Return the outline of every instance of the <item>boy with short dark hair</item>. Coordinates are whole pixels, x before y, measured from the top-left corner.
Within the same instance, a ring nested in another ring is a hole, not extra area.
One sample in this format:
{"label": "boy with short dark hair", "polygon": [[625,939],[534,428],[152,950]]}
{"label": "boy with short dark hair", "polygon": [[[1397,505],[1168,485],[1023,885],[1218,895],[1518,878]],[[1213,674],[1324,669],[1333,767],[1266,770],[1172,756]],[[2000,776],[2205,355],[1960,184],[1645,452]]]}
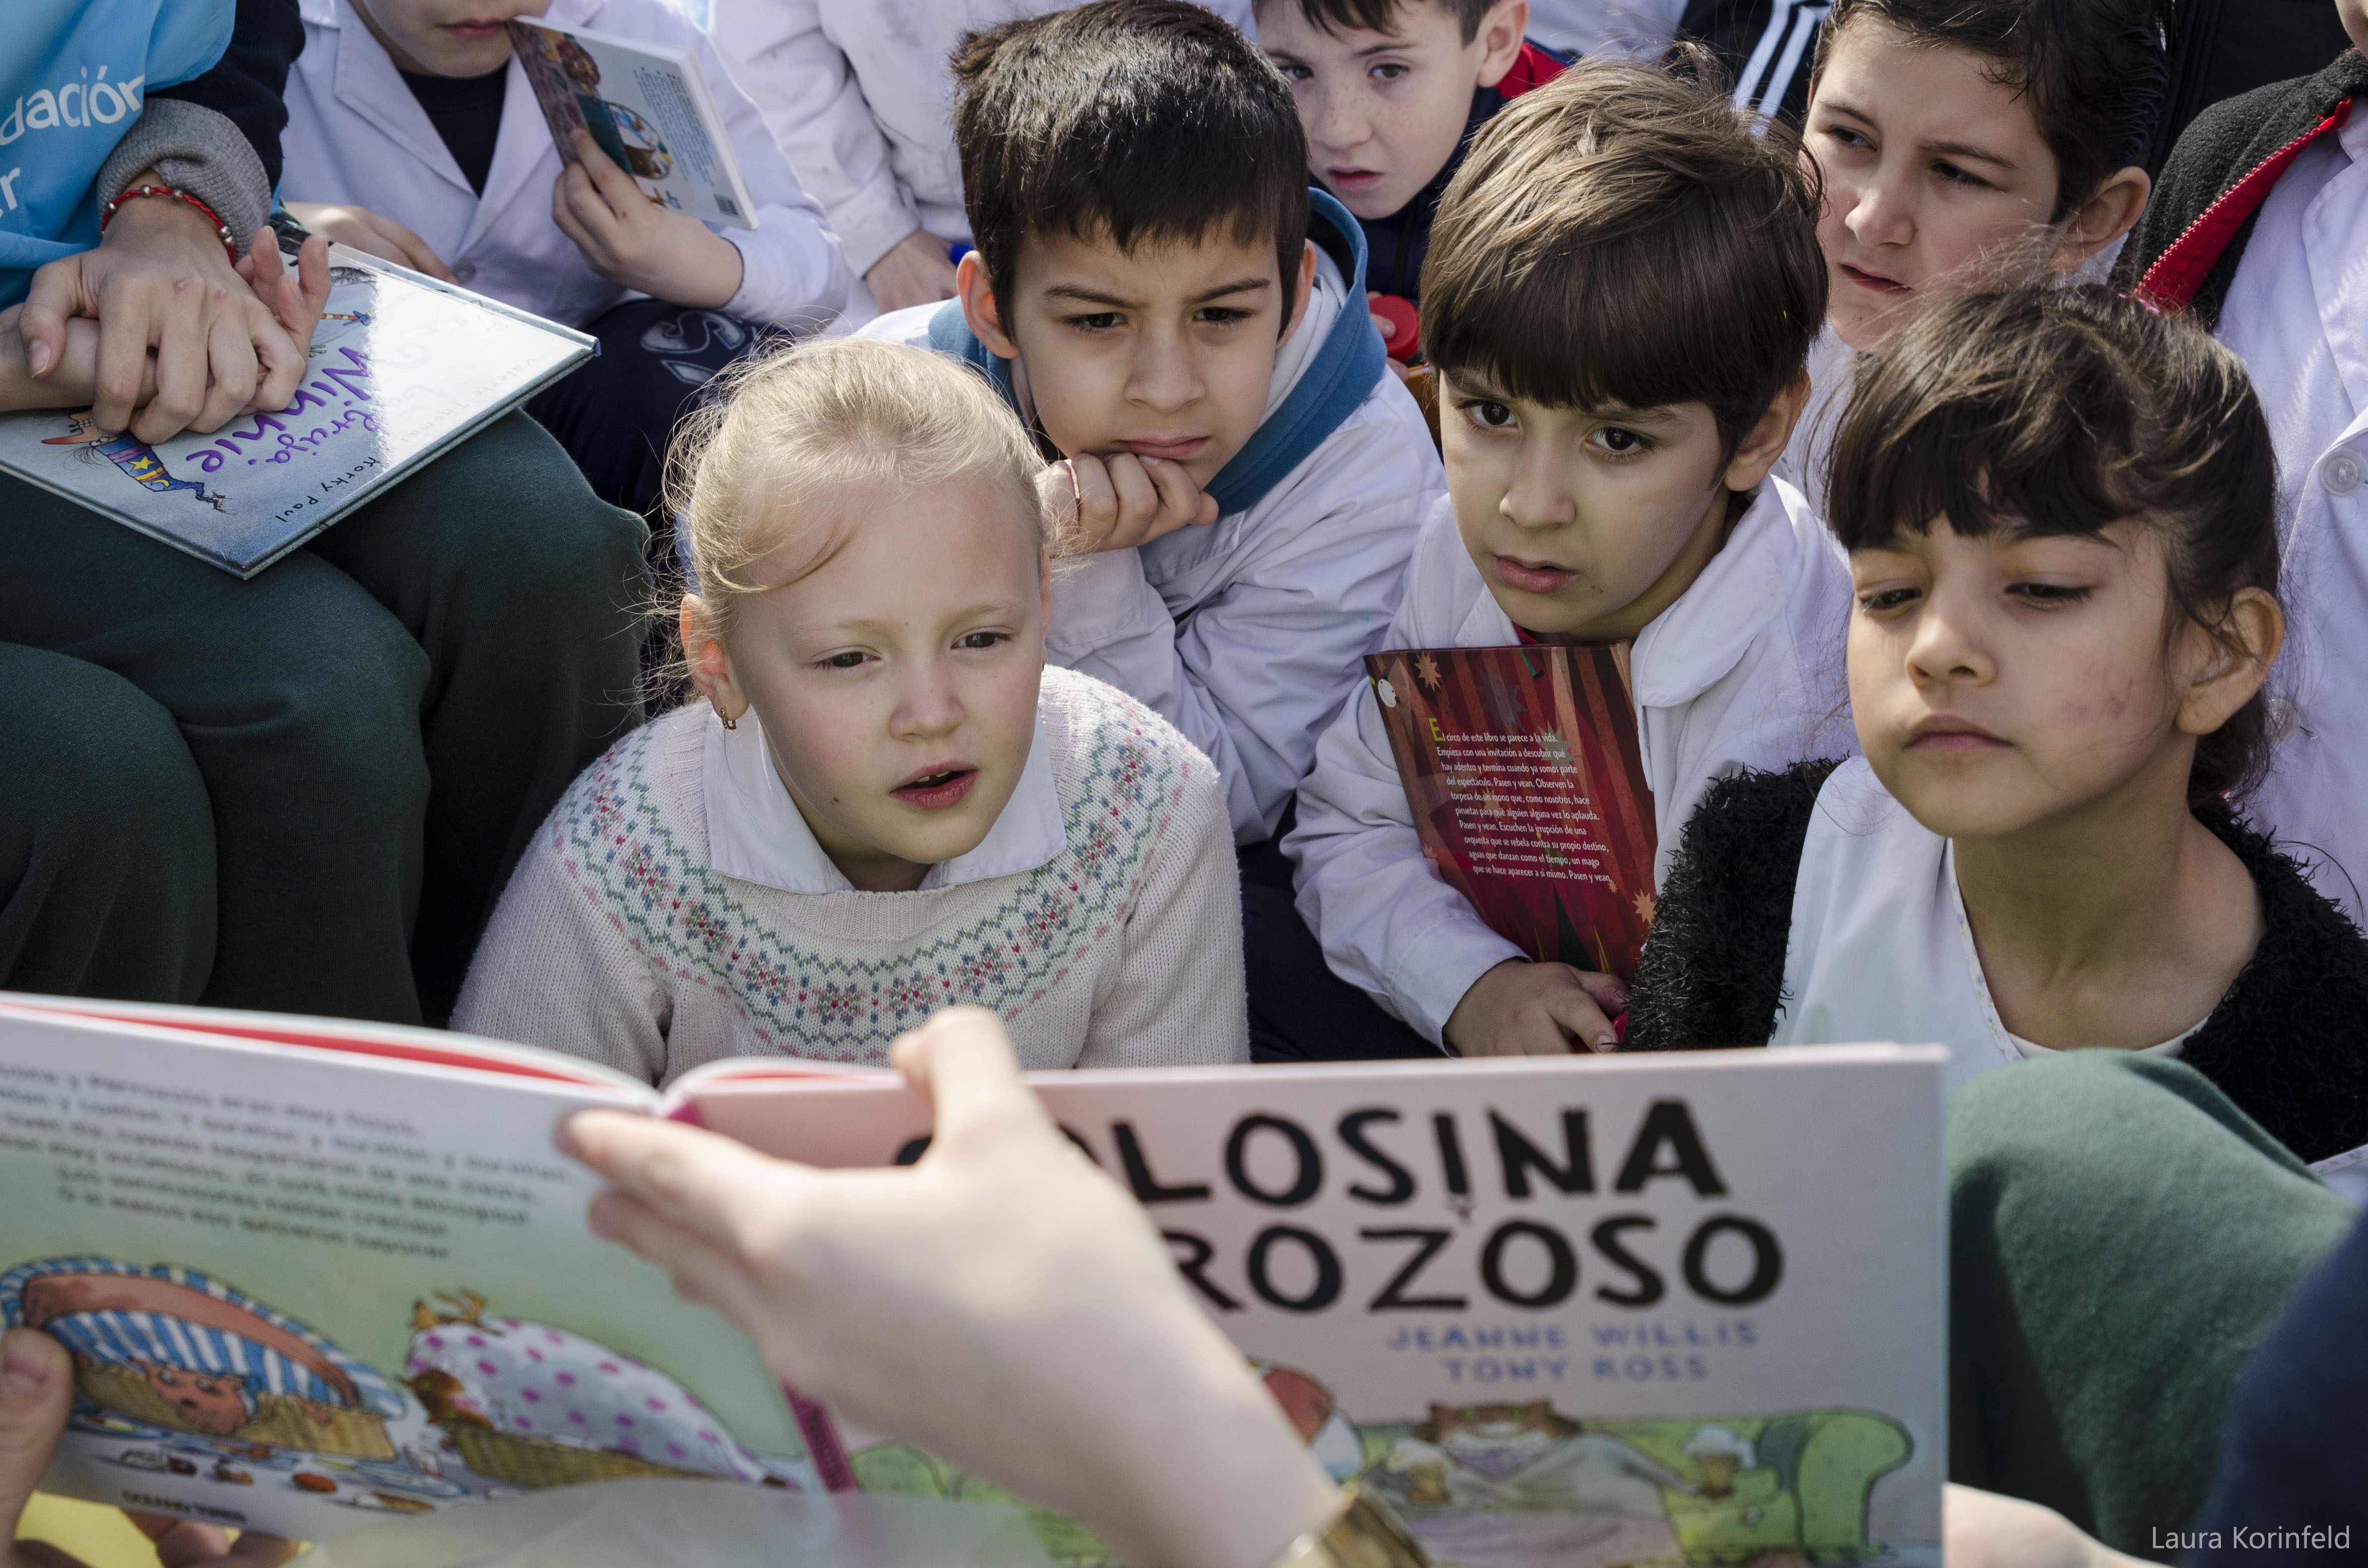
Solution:
{"label": "boy with short dark hair", "polygon": [[[1483,131],[1443,200],[1425,276],[1430,356],[1439,371],[1449,494],[1424,523],[1389,648],[1631,642],[1630,685],[1657,836],[1656,883],[1696,801],[1716,778],[1810,756],[1827,723],[1847,712],[1840,647],[1850,603],[1849,577],[1801,494],[1770,475],[1807,391],[1803,361],[1825,313],[1825,268],[1816,239],[1816,178],[1782,129],[1759,136],[1696,64],[1686,72],[1591,60],[1509,108]],[[1371,996],[1378,1010],[1315,967],[1288,912],[1251,905],[1247,931],[1254,1041],[1262,1056],[1370,1056],[1445,1048],[1471,1056],[1609,1048],[1624,998],[1611,977],[1525,959],[1427,860],[1372,690],[1359,691],[1323,739],[1284,850],[1297,864],[1298,906],[1333,972]]]}
{"label": "boy with short dark hair", "polygon": [[1056,458],[1045,482],[1077,521],[1079,560],[1053,580],[1050,659],[1120,686],[1174,723],[1218,766],[1238,843],[1273,836],[1321,732],[1389,624],[1422,513],[1443,491],[1443,475],[1417,404],[1391,376],[1362,310],[1364,244],[1352,217],[1305,182],[1306,147],[1288,88],[1254,44],[1203,8],[1177,0],[1103,0],[971,35],[954,57],[965,205],[977,248],[960,264],[957,301],[887,314],[864,333],[960,353],[990,375]]}
{"label": "boy with short dark hair", "polygon": [[1291,84],[1310,143],[1310,167],[1315,177],[1359,218],[1369,246],[1368,279],[1376,323],[1394,358],[1409,359],[1419,351],[1419,281],[1437,205],[1478,129],[1509,101],[1561,74],[1567,61],[1523,38],[1531,9],[1526,0],[1258,0],[1259,43]]}

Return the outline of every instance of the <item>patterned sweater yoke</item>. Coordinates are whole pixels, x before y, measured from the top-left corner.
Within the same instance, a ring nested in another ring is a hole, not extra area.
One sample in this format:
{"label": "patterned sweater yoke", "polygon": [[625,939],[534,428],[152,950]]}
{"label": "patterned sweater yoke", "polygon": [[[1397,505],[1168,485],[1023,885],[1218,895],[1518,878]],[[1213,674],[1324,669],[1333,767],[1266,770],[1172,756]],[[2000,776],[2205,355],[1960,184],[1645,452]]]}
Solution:
{"label": "patterned sweater yoke", "polygon": [[[629,734],[577,779],[545,824],[487,934],[455,1021],[464,1027],[572,1051],[663,1079],[722,1055],[785,1054],[849,1062],[883,1062],[888,1043],[943,1006],[977,1004],[1003,1017],[1030,1067],[1070,1065],[1084,1060],[1236,1061],[1228,1031],[1201,1014],[1199,1047],[1179,1037],[1182,1017],[1109,1018],[1147,987],[1190,1013],[1211,984],[1240,1012],[1239,937],[1225,809],[1212,766],[1156,714],[1119,691],[1086,676],[1048,668],[1040,704],[1064,824],[1064,847],[1035,869],[922,892],[791,893],[712,869],[701,785],[708,709],[687,708]],[[552,1038],[551,984],[518,960],[567,928],[625,983],[603,976],[593,987],[641,996],[656,1040],[622,1040],[598,1019],[596,1049]]]}

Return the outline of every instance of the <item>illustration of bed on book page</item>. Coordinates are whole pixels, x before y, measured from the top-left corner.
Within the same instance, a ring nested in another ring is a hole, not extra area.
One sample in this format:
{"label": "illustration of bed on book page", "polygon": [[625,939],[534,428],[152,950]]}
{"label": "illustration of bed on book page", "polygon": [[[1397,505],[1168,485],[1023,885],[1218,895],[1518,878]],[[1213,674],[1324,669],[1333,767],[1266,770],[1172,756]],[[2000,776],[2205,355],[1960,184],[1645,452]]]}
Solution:
{"label": "illustration of bed on book page", "polygon": [[593,340],[563,326],[335,244],[331,246],[332,290],[295,398],[282,412],[243,415],[211,434],[190,432],[151,446],[130,433],[101,432],[84,410],[29,411],[0,416],[0,468],[242,577],[249,579],[365,501],[555,381],[591,355]]}
{"label": "illustration of bed on book page", "polygon": [[[1755,1051],[1038,1073],[1027,1080],[1073,1142],[1141,1202],[1192,1291],[1330,1474],[1362,1477],[1449,1568],[1863,1563],[1940,1568],[1946,1388],[1942,1048],[1844,1045]],[[826,1168],[909,1164],[927,1152],[929,1108],[894,1073],[774,1057],[708,1063],[659,1092],[575,1058],[433,1031],[219,1011],[3,996],[0,1019],[0,1320],[51,1333],[74,1358],[77,1402],[47,1491],[304,1538],[522,1490],[656,1476],[1007,1506],[1018,1500],[906,1441],[858,1428],[774,1381],[748,1339],[585,1223],[597,1179],[551,1147],[552,1125],[577,1107],[639,1108]],[[1025,1523],[1065,1568],[1115,1561],[1079,1521],[1031,1506]]]}
{"label": "illustration of bed on book page", "polygon": [[561,1069],[515,1079],[394,1062],[359,1080],[338,1056],[231,1040],[220,1051],[0,1005],[0,1324],[44,1329],[71,1354],[76,1397],[44,1489],[130,1507],[318,1540],[355,1527],[529,1491],[629,1478],[679,1478],[814,1493],[823,1489],[784,1395],[746,1338],[709,1311],[677,1299],[666,1276],[587,1233],[583,1212],[598,1182],[550,1148],[552,1120],[573,1106],[637,1104],[590,1070],[571,1083]]}

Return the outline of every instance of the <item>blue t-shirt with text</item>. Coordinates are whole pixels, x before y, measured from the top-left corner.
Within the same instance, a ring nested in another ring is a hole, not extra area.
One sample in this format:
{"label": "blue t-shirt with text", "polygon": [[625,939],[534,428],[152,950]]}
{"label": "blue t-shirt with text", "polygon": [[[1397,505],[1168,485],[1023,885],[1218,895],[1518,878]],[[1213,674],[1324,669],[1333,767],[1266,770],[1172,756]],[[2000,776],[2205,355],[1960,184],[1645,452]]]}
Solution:
{"label": "blue t-shirt with text", "polygon": [[6,24],[0,27],[0,308],[23,299],[35,267],[96,245],[99,237],[95,183],[103,164],[139,114],[145,91],[189,81],[219,60],[233,33],[235,0],[6,0]]}

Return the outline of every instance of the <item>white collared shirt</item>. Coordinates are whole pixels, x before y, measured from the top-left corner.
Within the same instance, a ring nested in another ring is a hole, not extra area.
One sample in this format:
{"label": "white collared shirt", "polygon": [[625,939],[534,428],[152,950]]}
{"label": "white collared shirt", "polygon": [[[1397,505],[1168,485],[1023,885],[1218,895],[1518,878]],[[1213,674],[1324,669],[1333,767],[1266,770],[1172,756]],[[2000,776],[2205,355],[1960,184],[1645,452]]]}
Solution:
{"label": "white collared shirt", "polygon": [[[1818,520],[1793,487],[1771,477],[1692,585],[1637,636],[1629,662],[1640,749],[1656,824],[1656,886],[1664,878],[1692,810],[1714,780],[1746,768],[1771,769],[1814,756],[1847,756],[1857,749],[1848,717],[1844,653],[1850,582]],[[1315,768],[1299,790],[1298,826],[1283,846],[1296,865],[1297,905],[1336,973],[1367,990],[1389,1012],[1435,1040],[1470,983],[1497,963],[1524,956],[1438,875],[1423,850],[1370,681],[1362,683],[1318,743]],[[1406,596],[1382,647],[1502,647],[1517,643],[1517,629],[1489,591],[1457,532],[1451,500],[1441,496],[1427,518],[1408,571]]]}
{"label": "white collared shirt", "polygon": [[[1770,1047],[1884,1040],[1945,1045],[1952,1055],[1944,1080],[1952,1089],[1985,1073],[2025,1060],[2036,1050],[2009,1032],[1995,1005],[1962,902],[1951,841],[1924,828],[1882,785],[1863,758],[1853,758],[1836,770],[1822,788],[1805,834],[1794,889],[1780,1008]],[[2355,1149],[2320,1162],[2312,1168],[2355,1201],[2368,1199],[2368,1149]],[[2174,1057],[2204,1020],[2149,1050]]]}
{"label": "white collared shirt", "polygon": [[[823,203],[860,276],[918,227],[944,241],[969,240],[952,129],[953,82],[946,62],[964,33],[1064,8],[1071,0],[712,0],[711,27],[739,87],[757,106],[801,183]],[[1217,0],[1208,7],[1247,32],[1255,26],[1248,0]],[[861,313],[871,314],[867,290]]]}
{"label": "white collared shirt", "polygon": [[2288,639],[2270,688],[2292,726],[2277,745],[2270,778],[2245,806],[2250,816],[2306,867],[2317,890],[2358,922],[2362,916],[2362,881],[2368,881],[2368,813],[2362,809],[2361,780],[2368,778],[2368,113],[2302,151],[2263,203],[2220,318],[2216,335],[2246,361],[2271,426],[2280,473],[2280,523],[2283,541],[2281,596],[2288,616]]}
{"label": "white collared shirt", "polygon": [[[853,885],[823,849],[780,776],[756,712],[751,709],[728,731],[711,710],[704,726],[702,778],[710,868],[722,874],[790,893],[812,895],[853,890]],[[930,867],[919,889],[932,892],[1033,869],[1053,859],[1066,845],[1064,822],[1045,737],[1041,698],[1029,754],[1013,794],[981,843],[971,851]]]}

